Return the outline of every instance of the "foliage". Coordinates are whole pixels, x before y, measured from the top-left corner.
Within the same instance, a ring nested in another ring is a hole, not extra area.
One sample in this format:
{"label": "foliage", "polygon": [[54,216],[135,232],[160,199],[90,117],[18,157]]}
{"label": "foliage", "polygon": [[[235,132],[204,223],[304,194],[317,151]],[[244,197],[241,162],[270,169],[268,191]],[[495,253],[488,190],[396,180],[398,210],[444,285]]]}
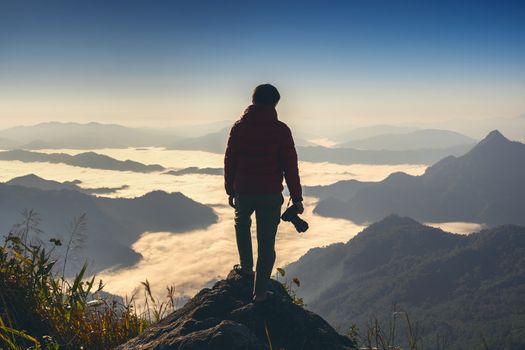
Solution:
{"label": "foliage", "polygon": [[[525,228],[516,226],[502,226],[467,235],[448,234],[438,229],[425,226],[407,218],[389,217],[369,227],[347,243],[313,250],[296,263],[287,267],[287,272],[300,277],[302,284],[300,294],[305,297],[313,311],[320,314],[330,323],[347,327],[355,323],[365,334],[370,325],[370,318],[375,319],[382,325],[388,325],[393,315],[384,312],[391,309],[392,303],[396,303],[400,310],[409,313],[417,323],[418,335],[427,349],[436,348],[439,339],[447,341],[446,349],[523,349],[525,342],[524,314],[525,308]],[[406,349],[410,345],[405,337],[398,337],[396,343]],[[406,322],[400,322],[403,315],[397,315],[397,327],[407,328]]]}
{"label": "foliage", "polygon": [[[53,257],[52,250],[61,245],[60,240],[52,239],[53,248],[47,250],[42,244],[30,244],[29,235],[32,231],[38,233],[38,219],[33,211],[24,214],[25,222],[14,226],[0,249],[0,348],[13,349],[31,348],[38,349],[109,349],[141,333],[151,322],[138,315],[133,300],[121,306],[117,301],[97,300],[89,300],[104,288],[102,281],[95,283],[95,277],[86,278],[87,264],[83,266],[73,279],[69,280],[62,276],[57,276],[54,271],[57,262]],[[83,216],[74,222],[73,232],[76,236],[82,228]],[[78,237],[72,237],[67,245],[69,250],[75,243]]]}
{"label": "foliage", "polygon": [[346,336],[353,341],[355,345],[359,344],[360,339],[359,337],[360,331],[357,325],[355,323],[353,324],[352,324],[346,333]]}
{"label": "foliage", "polygon": [[[445,336],[436,336],[432,343],[425,345],[424,339],[421,335],[420,329],[418,323],[414,323],[407,312],[401,311],[397,311],[395,306],[387,325],[381,323],[377,317],[374,317],[367,325],[365,332],[361,333],[356,324],[353,324],[347,332],[347,336],[354,341],[361,350],[421,350],[425,349],[438,350],[442,350],[449,349],[451,345]],[[482,336],[476,348],[484,350],[488,350],[490,348]]]}
{"label": "foliage", "polygon": [[0,344],[4,346],[9,350],[17,350],[21,348],[17,344],[17,339],[21,339],[30,343],[33,343],[35,347],[39,347],[40,343],[34,338],[26,333],[26,332],[9,327],[5,323],[0,316]]}
{"label": "foliage", "polygon": [[182,298],[177,298],[173,295],[175,291],[173,286],[166,287],[167,292],[166,301],[162,301],[158,298],[154,297],[153,292],[152,294],[151,286],[148,280],[141,283],[144,288],[144,310],[141,314],[143,319],[144,319],[149,323],[157,323],[169,314],[176,310],[180,305]]}
{"label": "foliage", "polygon": [[[290,280],[284,278],[286,274],[285,270],[282,268],[276,268],[277,272],[275,276],[276,280],[280,282],[291,297],[293,302],[298,305],[302,307],[306,307],[303,298],[299,297],[297,291],[300,286],[300,281],[296,276]],[[280,277],[284,279],[280,281]]]}

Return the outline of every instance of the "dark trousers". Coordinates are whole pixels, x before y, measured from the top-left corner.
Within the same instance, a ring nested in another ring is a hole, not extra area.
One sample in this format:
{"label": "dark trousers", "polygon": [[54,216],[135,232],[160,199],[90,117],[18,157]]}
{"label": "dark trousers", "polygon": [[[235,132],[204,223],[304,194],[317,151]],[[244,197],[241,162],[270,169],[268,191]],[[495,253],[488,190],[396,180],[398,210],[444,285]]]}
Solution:
{"label": "dark trousers", "polygon": [[257,231],[257,240],[258,254],[254,287],[254,294],[259,295],[263,295],[266,291],[275,260],[275,238],[280,220],[281,210],[284,199],[281,193],[273,194],[254,195],[250,194],[237,194],[235,198],[236,202],[235,217],[235,227],[237,244],[240,258],[240,263],[243,269],[249,270],[253,270],[253,257],[251,235],[251,216],[255,211]]}

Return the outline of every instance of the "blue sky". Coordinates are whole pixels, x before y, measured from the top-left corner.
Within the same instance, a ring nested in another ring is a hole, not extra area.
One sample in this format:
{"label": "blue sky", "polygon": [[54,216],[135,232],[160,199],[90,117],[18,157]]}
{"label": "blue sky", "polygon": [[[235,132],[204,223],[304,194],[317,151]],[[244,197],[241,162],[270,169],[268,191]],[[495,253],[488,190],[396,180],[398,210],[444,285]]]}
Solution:
{"label": "blue sky", "polygon": [[470,119],[516,115],[525,111],[525,3],[518,1],[322,1],[317,2],[301,1],[110,1],[2,0],[0,5],[0,121],[5,125],[40,122],[50,120],[115,122],[131,125],[168,125],[236,118],[249,101],[250,90],[259,82],[272,82],[282,91],[283,99],[278,110],[292,120],[323,120],[335,123],[409,123],[414,121],[459,118]]}

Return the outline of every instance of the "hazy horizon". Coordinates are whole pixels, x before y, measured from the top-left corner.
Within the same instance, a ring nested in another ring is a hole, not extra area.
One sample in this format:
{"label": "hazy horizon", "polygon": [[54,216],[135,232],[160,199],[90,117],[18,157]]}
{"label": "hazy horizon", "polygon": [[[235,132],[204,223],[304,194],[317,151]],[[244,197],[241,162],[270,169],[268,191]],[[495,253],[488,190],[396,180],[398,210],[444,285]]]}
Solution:
{"label": "hazy horizon", "polygon": [[[338,143],[334,140],[347,133],[365,128],[396,127],[405,127],[417,130],[446,130],[458,132],[470,137],[481,139],[493,130],[499,130],[514,140],[525,141],[525,130],[519,130],[520,126],[525,125],[525,113],[515,116],[496,118],[487,118],[479,120],[473,125],[471,121],[464,119],[452,120],[446,120],[442,122],[406,122],[376,123],[372,120],[368,123],[358,124],[350,122],[333,125],[320,122],[311,124],[291,122],[285,117],[280,119],[285,122],[300,136],[307,136],[307,140],[313,143],[328,147]],[[171,132],[182,137],[196,137],[214,133],[230,126],[241,117],[242,113],[232,118],[206,122],[189,120],[177,121],[168,126],[163,127],[155,125],[110,122],[93,120],[79,121],[64,121],[53,119],[42,121],[36,121],[24,123],[3,124],[0,131],[3,131],[19,127],[30,127],[56,123],[65,125],[70,124],[86,125],[90,124],[113,125],[137,129],[166,132]],[[358,139],[361,137],[353,137],[346,140]],[[398,133],[409,133],[407,131]],[[378,135],[383,134],[377,131]]]}

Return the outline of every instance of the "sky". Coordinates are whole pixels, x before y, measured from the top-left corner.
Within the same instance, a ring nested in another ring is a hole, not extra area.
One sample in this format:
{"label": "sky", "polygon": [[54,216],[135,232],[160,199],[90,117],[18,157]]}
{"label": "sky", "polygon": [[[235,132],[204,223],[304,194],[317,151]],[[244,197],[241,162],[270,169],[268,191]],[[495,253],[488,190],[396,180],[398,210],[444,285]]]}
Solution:
{"label": "sky", "polygon": [[0,0],[0,128],[16,125],[53,121],[117,123],[130,126],[171,127],[184,124],[236,119],[250,102],[251,91],[257,84],[269,82],[277,86],[283,96],[278,108],[281,119],[314,127],[321,124],[342,125],[405,124],[459,119],[476,120],[495,117],[512,117],[525,113],[525,5],[522,1],[398,1],[391,0],[303,1],[241,1],[77,0]]}

